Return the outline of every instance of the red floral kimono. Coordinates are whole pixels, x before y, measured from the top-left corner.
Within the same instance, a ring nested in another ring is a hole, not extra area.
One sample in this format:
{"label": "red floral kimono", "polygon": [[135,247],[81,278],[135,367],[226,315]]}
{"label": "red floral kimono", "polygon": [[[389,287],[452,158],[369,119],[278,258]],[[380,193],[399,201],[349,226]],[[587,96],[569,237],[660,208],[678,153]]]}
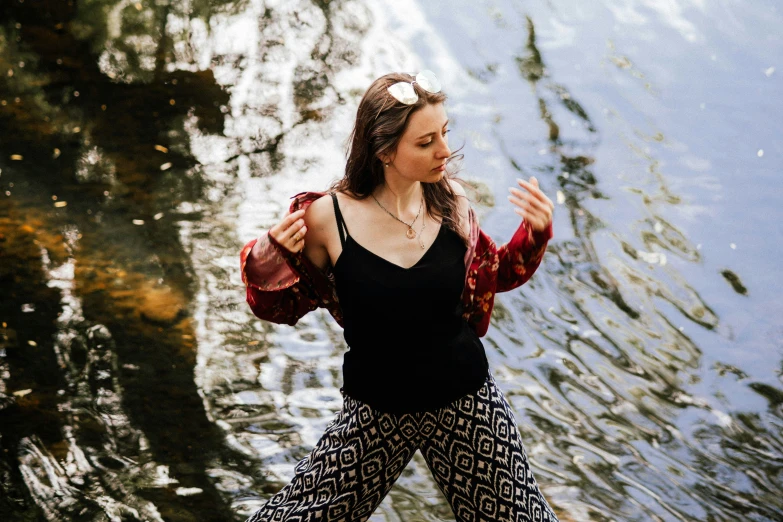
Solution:
{"label": "red floral kimono", "polygon": [[[254,314],[262,319],[276,323],[293,325],[305,314],[319,307],[326,308],[342,327],[342,314],[336,293],[331,267],[322,272],[301,253],[292,253],[280,245],[267,233],[260,238],[247,242],[240,254],[242,280],[246,286],[246,299]],[[470,208],[470,242],[465,256],[466,278],[462,296],[463,316],[480,337],[486,334],[489,324],[495,293],[511,290],[525,283],[533,274],[541,262],[548,241],[552,236],[552,226],[541,232],[532,232],[526,222],[522,223],[508,243],[498,247],[491,238],[480,229],[474,211]],[[294,196],[290,211],[305,209],[314,201],[326,194],[321,192],[303,192]]]}

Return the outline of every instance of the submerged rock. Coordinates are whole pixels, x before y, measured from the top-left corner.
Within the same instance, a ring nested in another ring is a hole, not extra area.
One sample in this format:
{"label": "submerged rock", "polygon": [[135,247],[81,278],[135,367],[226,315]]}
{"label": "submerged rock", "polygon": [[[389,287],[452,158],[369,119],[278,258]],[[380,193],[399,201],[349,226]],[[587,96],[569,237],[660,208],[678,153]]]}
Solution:
{"label": "submerged rock", "polygon": [[140,299],[139,312],[142,318],[147,321],[163,325],[172,325],[178,321],[183,316],[185,301],[184,296],[166,287],[161,288],[139,289],[144,292]]}

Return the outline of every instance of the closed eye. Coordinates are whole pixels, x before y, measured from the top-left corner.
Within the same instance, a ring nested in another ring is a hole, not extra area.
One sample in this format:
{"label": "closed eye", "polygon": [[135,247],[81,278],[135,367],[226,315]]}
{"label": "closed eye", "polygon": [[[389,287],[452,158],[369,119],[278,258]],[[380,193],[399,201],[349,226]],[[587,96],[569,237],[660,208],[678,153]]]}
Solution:
{"label": "closed eye", "polygon": [[[419,145],[420,147],[425,148],[429,146],[432,142],[433,141],[428,141],[430,142],[423,143]],[[450,131],[451,130],[444,130],[442,134],[445,137]]]}

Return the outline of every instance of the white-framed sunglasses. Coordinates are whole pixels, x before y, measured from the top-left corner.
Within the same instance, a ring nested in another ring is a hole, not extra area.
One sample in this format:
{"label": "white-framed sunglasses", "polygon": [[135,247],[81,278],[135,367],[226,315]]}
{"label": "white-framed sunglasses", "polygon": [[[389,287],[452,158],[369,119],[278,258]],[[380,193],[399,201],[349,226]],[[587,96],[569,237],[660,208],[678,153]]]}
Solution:
{"label": "white-framed sunglasses", "polygon": [[412,85],[417,84],[426,91],[434,94],[441,91],[441,83],[432,71],[428,70],[423,70],[414,76],[414,81],[410,82],[398,82],[388,87],[387,90],[395,99],[404,104],[409,105],[415,104],[418,101],[419,97]]}

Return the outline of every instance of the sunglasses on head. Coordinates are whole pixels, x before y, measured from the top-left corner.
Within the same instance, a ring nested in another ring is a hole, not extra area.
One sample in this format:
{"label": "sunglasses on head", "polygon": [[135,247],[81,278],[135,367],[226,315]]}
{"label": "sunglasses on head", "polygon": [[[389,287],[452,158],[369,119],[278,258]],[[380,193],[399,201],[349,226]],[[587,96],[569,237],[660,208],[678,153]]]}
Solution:
{"label": "sunglasses on head", "polygon": [[428,70],[424,70],[415,75],[413,82],[398,82],[392,85],[387,88],[388,92],[398,101],[406,105],[410,105],[414,104],[418,101],[419,97],[412,85],[417,84],[426,91],[434,94],[441,91],[441,84],[433,72]]}

